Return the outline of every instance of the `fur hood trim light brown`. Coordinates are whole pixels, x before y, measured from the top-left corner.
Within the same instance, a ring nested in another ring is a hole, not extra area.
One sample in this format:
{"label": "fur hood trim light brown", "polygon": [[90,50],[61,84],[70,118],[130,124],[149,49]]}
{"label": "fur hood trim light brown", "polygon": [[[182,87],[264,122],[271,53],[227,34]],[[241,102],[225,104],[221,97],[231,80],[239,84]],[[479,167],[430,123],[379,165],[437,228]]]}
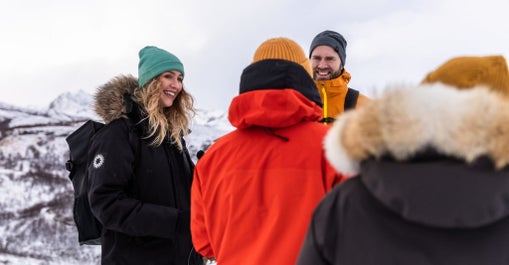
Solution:
{"label": "fur hood trim light brown", "polygon": [[348,174],[355,174],[359,172],[359,162],[371,157],[378,158],[388,154],[400,161],[405,161],[424,149],[429,147],[444,155],[453,157],[470,162],[481,156],[487,156],[493,161],[497,168],[501,168],[509,164],[509,101],[483,87],[478,87],[468,90],[459,90],[439,83],[431,85],[422,85],[418,87],[396,87],[387,89],[383,95],[358,109],[346,112],[338,118],[324,140],[326,155],[329,160],[338,171]]}
{"label": "fur hood trim light brown", "polygon": [[105,84],[99,87],[95,95],[94,108],[97,114],[103,119],[106,124],[117,118],[123,117],[126,112],[124,104],[124,94],[133,94],[134,90],[138,88],[138,79],[130,75],[121,75],[114,78]]}

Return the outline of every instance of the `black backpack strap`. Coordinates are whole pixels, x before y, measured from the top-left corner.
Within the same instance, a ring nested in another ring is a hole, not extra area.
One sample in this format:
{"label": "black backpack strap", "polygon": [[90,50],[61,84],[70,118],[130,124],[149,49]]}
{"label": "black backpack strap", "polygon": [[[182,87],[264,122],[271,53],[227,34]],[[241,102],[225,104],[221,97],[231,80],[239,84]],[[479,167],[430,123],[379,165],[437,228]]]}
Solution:
{"label": "black backpack strap", "polygon": [[348,88],[347,93],[345,99],[344,106],[344,111],[355,108],[358,99],[359,93],[360,92],[356,90],[351,88]]}

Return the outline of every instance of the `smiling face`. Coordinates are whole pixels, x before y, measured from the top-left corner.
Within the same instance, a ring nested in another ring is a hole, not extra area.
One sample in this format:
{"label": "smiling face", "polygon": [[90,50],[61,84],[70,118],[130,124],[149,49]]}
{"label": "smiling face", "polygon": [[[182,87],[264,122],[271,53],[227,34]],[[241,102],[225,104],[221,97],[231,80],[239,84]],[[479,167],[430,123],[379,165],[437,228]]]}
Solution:
{"label": "smiling face", "polygon": [[161,104],[165,107],[169,107],[172,106],[174,101],[183,88],[183,78],[181,72],[174,70],[164,72],[159,76],[161,94],[160,95]]}
{"label": "smiling face", "polygon": [[325,45],[321,45],[316,47],[312,52],[311,57],[311,64],[313,72],[313,78],[316,80],[328,80],[333,79],[341,75],[342,69],[342,64],[341,60],[336,52],[329,46]]}

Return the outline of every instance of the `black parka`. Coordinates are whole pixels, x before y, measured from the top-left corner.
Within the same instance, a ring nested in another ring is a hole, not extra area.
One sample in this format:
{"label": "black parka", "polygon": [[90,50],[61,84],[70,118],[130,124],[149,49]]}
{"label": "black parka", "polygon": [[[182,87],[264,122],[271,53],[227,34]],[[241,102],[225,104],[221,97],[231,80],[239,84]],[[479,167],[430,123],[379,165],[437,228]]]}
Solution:
{"label": "black parka", "polygon": [[363,108],[345,114],[337,120],[325,140],[326,156],[339,171],[359,174],[337,186],[322,200],[316,209],[298,260],[298,265],[323,265],[327,264],[356,265],[410,264],[415,265],[474,265],[485,264],[496,265],[509,264],[509,151],[509,101],[483,89],[476,89],[460,91],[440,85],[432,87],[404,88],[389,91]]}
{"label": "black parka", "polygon": [[150,145],[151,138],[145,139],[147,128],[147,120],[142,118],[142,108],[131,101],[129,95],[137,86],[137,80],[130,76],[117,78],[100,88],[96,95],[96,110],[106,122],[106,126],[95,135],[92,141],[89,156],[94,158],[89,167],[91,183],[89,198],[93,213],[103,225],[102,246],[102,264],[200,264],[201,260],[195,253],[192,246],[189,224],[190,198],[190,190],[194,165],[186,149],[181,151],[167,139],[159,146]]}

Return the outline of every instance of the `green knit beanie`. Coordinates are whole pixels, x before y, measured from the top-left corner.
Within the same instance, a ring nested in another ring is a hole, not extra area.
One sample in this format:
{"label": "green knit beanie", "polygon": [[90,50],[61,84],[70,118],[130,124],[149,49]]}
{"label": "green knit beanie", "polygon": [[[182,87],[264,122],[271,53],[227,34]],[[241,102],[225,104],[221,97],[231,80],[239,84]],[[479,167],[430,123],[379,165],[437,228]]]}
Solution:
{"label": "green knit beanie", "polygon": [[179,59],[175,55],[157,47],[153,46],[147,46],[139,51],[138,78],[138,84],[140,89],[142,87],[153,78],[166,71],[175,70],[180,72],[184,77],[184,69],[183,65]]}

